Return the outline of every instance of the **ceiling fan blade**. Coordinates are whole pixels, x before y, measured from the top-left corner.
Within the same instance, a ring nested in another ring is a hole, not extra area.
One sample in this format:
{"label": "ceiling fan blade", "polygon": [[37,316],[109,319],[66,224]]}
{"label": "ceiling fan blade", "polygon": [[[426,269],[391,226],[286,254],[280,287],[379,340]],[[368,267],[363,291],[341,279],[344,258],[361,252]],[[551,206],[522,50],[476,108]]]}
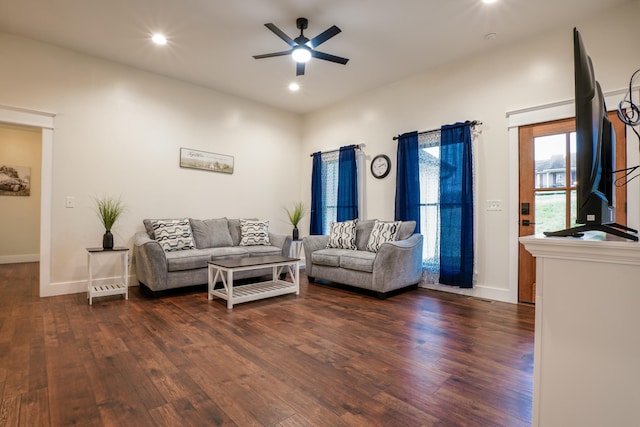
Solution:
{"label": "ceiling fan blade", "polygon": [[309,41],[308,44],[311,48],[315,48],[329,39],[341,32],[340,28],[334,25]]}
{"label": "ceiling fan blade", "polygon": [[297,63],[296,64],[296,76],[299,76],[304,75],[305,69],[305,63],[301,62]]}
{"label": "ceiling fan blade", "polygon": [[287,51],[277,52],[266,54],[256,55],[252,56],[256,59],[259,59],[273,57],[289,55],[291,54],[291,50]]}
{"label": "ceiling fan blade", "polygon": [[279,37],[286,42],[289,46],[294,47],[297,45],[294,41],[293,39],[292,39],[272,23],[268,23],[264,25]]}
{"label": "ceiling fan blade", "polygon": [[344,65],[349,61],[349,59],[321,52],[312,49],[311,53],[312,57],[329,61],[337,63]]}

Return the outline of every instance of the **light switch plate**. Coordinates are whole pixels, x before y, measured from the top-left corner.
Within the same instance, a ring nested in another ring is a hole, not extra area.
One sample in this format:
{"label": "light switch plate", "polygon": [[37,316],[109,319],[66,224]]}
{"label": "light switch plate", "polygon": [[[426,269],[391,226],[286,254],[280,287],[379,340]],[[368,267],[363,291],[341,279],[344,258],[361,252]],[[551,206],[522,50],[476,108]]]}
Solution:
{"label": "light switch plate", "polygon": [[486,210],[489,211],[501,211],[502,209],[501,201],[499,200],[487,200],[486,203]]}

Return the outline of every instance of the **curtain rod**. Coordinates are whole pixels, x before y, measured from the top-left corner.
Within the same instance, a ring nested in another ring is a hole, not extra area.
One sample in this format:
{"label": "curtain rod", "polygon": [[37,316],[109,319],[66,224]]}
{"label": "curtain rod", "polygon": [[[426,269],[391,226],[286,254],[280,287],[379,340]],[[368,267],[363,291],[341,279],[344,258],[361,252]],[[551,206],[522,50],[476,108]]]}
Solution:
{"label": "curtain rod", "polygon": [[[321,154],[325,154],[329,153],[336,152],[340,151],[339,147],[338,149],[330,150],[321,152]],[[364,146],[364,144],[356,144],[352,146],[354,146],[356,150],[359,150],[363,148]],[[313,157],[315,153],[311,153],[309,157]]]}
{"label": "curtain rod", "polygon": [[[441,128],[437,128],[439,129],[433,129],[425,131],[418,132],[419,135],[430,133],[437,132],[441,130]],[[483,123],[477,120],[472,120],[474,121],[469,121],[464,123],[468,123],[473,127],[479,125],[483,125],[481,124]],[[394,136],[393,139],[394,141],[399,139],[400,135],[396,136]]]}

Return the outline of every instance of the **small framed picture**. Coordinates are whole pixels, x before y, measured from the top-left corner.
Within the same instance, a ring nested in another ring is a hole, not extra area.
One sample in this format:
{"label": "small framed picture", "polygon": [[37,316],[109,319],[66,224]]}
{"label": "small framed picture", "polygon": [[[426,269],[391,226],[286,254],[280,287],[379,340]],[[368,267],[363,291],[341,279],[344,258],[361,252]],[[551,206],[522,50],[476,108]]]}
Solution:
{"label": "small framed picture", "polygon": [[27,167],[1,164],[0,164],[0,195],[15,196],[30,196],[31,167]]}
{"label": "small framed picture", "polygon": [[234,157],[226,155],[219,154],[185,148],[180,148],[180,167],[197,169],[232,174],[234,169]]}

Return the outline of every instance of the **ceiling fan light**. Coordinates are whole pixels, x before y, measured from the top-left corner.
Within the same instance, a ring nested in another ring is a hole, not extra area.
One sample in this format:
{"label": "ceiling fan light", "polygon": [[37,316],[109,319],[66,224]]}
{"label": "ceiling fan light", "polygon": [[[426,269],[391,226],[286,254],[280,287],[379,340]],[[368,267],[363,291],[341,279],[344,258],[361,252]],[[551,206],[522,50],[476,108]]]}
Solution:
{"label": "ceiling fan light", "polygon": [[295,62],[301,63],[305,63],[309,61],[311,58],[311,52],[309,49],[305,47],[300,46],[295,48],[291,54],[291,55]]}

